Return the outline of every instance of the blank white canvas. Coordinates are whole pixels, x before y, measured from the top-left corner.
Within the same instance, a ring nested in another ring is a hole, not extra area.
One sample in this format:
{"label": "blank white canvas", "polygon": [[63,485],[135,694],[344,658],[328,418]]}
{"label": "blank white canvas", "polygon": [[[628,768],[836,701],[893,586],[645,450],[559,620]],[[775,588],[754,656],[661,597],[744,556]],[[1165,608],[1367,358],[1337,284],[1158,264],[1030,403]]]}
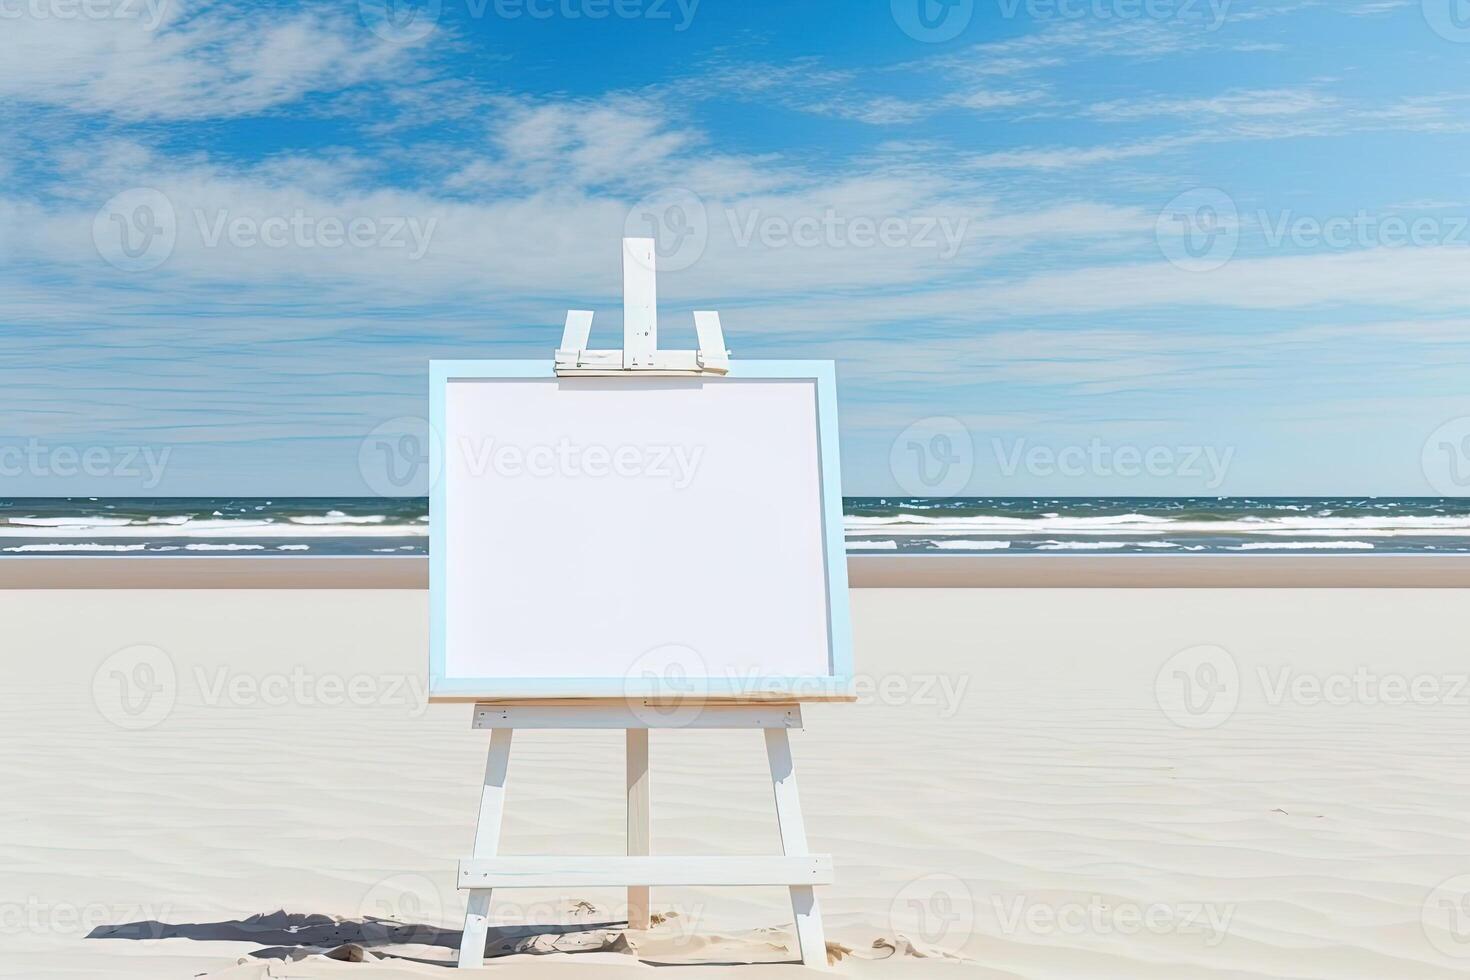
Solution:
{"label": "blank white canvas", "polygon": [[809,379],[466,379],[449,381],[445,402],[446,555],[445,672],[447,678],[619,678],[646,674],[750,677],[825,677],[832,674],[815,382]]}

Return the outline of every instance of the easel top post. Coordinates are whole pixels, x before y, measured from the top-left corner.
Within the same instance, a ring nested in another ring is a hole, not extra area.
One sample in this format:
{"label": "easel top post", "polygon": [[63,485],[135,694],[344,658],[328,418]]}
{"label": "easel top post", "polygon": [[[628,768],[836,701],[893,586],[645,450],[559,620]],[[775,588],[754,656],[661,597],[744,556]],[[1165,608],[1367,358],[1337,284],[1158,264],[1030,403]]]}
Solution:
{"label": "easel top post", "polygon": [[622,244],[624,331],[623,368],[628,369],[653,368],[657,349],[656,242],[651,238],[624,238]]}
{"label": "easel top post", "polygon": [[557,376],[626,376],[635,374],[678,377],[727,375],[730,368],[718,312],[696,311],[694,315],[698,342],[697,350],[658,350],[657,322],[656,241],[651,238],[629,238],[622,241],[624,342],[622,350],[591,350],[587,345],[593,318],[592,311],[568,310],[560,347],[555,352],[554,369]]}

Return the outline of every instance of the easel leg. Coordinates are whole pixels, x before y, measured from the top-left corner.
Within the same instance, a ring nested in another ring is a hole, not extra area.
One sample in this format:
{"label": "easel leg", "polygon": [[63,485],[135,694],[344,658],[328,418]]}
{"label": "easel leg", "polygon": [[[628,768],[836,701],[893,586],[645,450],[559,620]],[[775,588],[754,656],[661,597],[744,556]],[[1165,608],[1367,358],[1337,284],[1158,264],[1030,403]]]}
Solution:
{"label": "easel leg", "polygon": [[[482,795],[473,852],[473,857],[490,857],[497,854],[502,824],[508,766],[513,730],[496,728],[492,733],[485,771]],[[459,968],[480,967],[483,962],[487,938],[491,897],[491,889],[474,889],[470,891],[458,962]]]}
{"label": "easel leg", "polygon": [[[808,854],[807,841],[795,777],[788,733],[785,728],[766,728],[764,734],[774,791],[777,816],[784,854],[790,856]],[[791,886],[790,893],[801,960],[805,966],[820,969],[828,968],[825,940],[819,902],[812,886]]]}
{"label": "easel leg", "polygon": [[[649,731],[645,729],[627,729],[626,735],[627,843],[627,855],[650,855],[650,811],[651,797],[649,777]],[[628,911],[628,925],[631,930],[647,930],[650,925],[650,889],[646,886],[631,886],[627,889]]]}

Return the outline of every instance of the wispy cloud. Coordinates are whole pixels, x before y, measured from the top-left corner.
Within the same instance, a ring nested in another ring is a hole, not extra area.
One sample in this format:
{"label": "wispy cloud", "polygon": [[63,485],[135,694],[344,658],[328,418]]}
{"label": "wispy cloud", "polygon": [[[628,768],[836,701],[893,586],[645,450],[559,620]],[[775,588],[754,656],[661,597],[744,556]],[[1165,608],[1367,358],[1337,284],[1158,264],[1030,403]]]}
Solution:
{"label": "wispy cloud", "polygon": [[1135,120],[1166,116],[1189,118],[1247,119],[1302,115],[1330,110],[1338,105],[1337,99],[1309,89],[1235,90],[1205,98],[1133,98],[1092,104],[1085,109],[1088,115],[1111,121]]}
{"label": "wispy cloud", "polygon": [[369,81],[399,78],[411,67],[412,46],[384,44],[347,13],[203,3],[188,7],[165,0],[132,4],[90,5],[86,8],[112,11],[112,17],[7,15],[0,23],[0,97],[20,105],[43,106],[66,113],[95,114],[126,120],[194,120],[238,116],[298,102],[307,94],[334,91]]}

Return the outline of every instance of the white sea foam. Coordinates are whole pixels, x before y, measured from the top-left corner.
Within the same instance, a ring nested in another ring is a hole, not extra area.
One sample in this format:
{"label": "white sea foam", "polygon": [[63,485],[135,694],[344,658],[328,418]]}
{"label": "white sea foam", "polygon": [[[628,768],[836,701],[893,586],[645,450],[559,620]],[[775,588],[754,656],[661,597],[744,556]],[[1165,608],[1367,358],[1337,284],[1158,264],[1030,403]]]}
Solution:
{"label": "white sea foam", "polygon": [[1188,521],[1148,515],[1128,514],[1102,517],[1032,517],[1022,518],[987,515],[943,518],[915,514],[890,517],[848,517],[845,522],[846,533],[855,539],[868,535],[915,537],[955,536],[959,535],[1076,534],[1095,536],[1203,534],[1207,535],[1393,537],[1470,537],[1470,516],[1387,516],[1337,517],[1310,516],[1250,517],[1224,521]]}
{"label": "white sea foam", "polygon": [[49,528],[70,528],[74,527],[87,528],[126,526],[132,522],[127,518],[79,517],[27,518],[18,517],[9,519],[10,524],[30,527]]}
{"label": "white sea foam", "polygon": [[881,540],[879,541],[865,541],[853,542],[853,546],[854,550],[895,550],[898,546],[898,542],[894,540]]}
{"label": "white sea foam", "polygon": [[1113,542],[1075,542],[1047,541],[1037,546],[1036,550],[1044,551],[1067,550],[1106,550],[1121,549],[1127,547],[1127,543]]}
{"label": "white sea foam", "polygon": [[1002,550],[1011,548],[1011,541],[956,541],[948,540],[934,542],[934,547],[943,550],[965,550],[969,551]]}
{"label": "white sea foam", "polygon": [[353,525],[380,524],[386,521],[386,515],[349,516],[340,511],[333,510],[322,516],[315,515],[295,516],[288,518],[292,524],[309,525]]}
{"label": "white sea foam", "polygon": [[1052,540],[1037,546],[1037,550],[1110,550],[1130,548],[1171,549],[1180,547],[1177,543],[1164,541],[1114,542],[1069,542]]}
{"label": "white sea foam", "polygon": [[[429,532],[427,524],[341,525],[275,523],[263,520],[196,520],[183,524],[155,524],[120,522],[99,523],[90,518],[84,525],[44,525],[45,536],[55,538],[83,537],[88,538],[146,538],[151,539],[214,537],[245,538],[273,537],[288,538],[394,537],[426,537]],[[38,537],[42,525],[22,525],[20,520],[12,520],[9,525],[0,525],[0,537]]]}
{"label": "white sea foam", "polygon": [[264,546],[256,544],[221,543],[195,543],[184,546],[184,550],[197,551],[233,551],[264,550]]}
{"label": "white sea foam", "polygon": [[1297,542],[1252,542],[1230,547],[1224,550],[1239,551],[1329,549],[1338,550],[1372,550],[1376,547],[1373,543],[1357,541],[1299,541]]}
{"label": "white sea foam", "polygon": [[146,544],[124,545],[113,544],[109,546],[93,542],[91,543],[62,543],[30,544],[6,547],[0,551],[15,553],[62,552],[84,550],[93,551],[126,552],[142,551],[146,548]]}

